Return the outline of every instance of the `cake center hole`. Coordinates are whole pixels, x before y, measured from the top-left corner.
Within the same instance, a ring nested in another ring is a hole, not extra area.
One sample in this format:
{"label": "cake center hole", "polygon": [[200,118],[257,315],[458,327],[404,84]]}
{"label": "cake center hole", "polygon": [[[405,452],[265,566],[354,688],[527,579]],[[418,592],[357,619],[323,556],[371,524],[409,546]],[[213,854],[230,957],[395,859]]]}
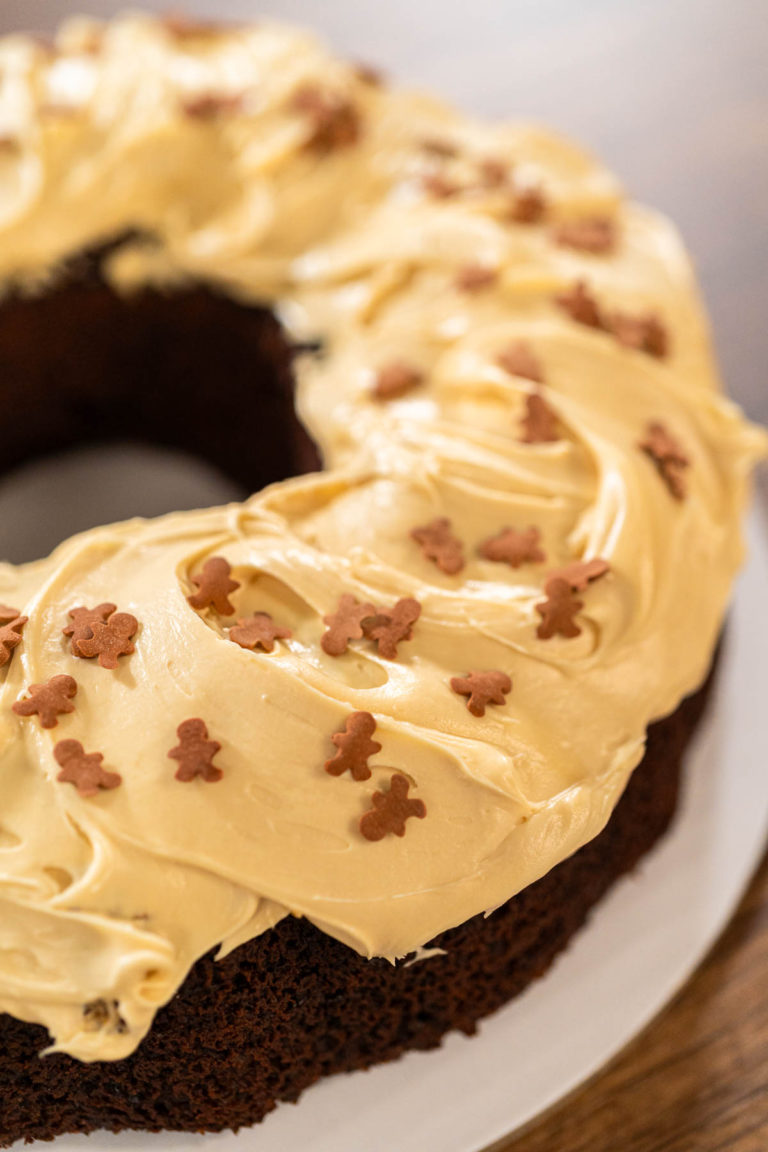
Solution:
{"label": "cake center hole", "polygon": [[274,314],[267,308],[239,302],[204,284],[144,289],[124,296],[111,285],[109,255],[133,239],[124,236],[105,248],[73,258],[39,295],[11,289],[0,310],[0,374],[5,412],[12,414],[0,443],[0,559],[16,562],[39,558],[72,533],[112,521],[213,505],[242,498],[270,483],[319,466],[315,450],[293,410],[293,349]]}
{"label": "cake center hole", "polygon": [[187,454],[159,447],[131,444],[118,444],[75,450],[23,466],[0,481],[0,558],[16,564],[43,557],[71,534],[97,526],[138,516],[148,517],[240,500],[246,494],[243,488],[224,477],[215,467]]}

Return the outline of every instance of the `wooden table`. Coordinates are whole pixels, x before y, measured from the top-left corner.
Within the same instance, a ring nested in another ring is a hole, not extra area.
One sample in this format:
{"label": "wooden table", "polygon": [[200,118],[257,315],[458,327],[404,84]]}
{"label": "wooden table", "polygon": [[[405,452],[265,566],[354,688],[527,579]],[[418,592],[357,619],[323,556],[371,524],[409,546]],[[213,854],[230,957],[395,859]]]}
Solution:
{"label": "wooden table", "polygon": [[494,1145],[488,1152],[765,1152],[768,1147],[768,856],[734,918],[703,966],[668,1008],[602,1073],[519,1135]]}
{"label": "wooden table", "polygon": [[[469,109],[495,116],[529,116],[555,125],[587,142],[618,172],[633,195],[669,212],[679,223],[694,256],[712,314],[719,355],[730,390],[754,417],[768,422],[768,15],[765,0],[484,0],[453,4],[440,0],[389,0],[388,4],[349,0],[261,0],[257,10],[315,24],[349,54],[383,63],[394,75],[435,88]],[[602,1074],[525,1133],[495,1146],[494,1152],[764,1152],[768,1147],[768,866],[766,862],[719,945],[674,1003]],[[0,27],[44,26],[80,5],[51,0],[3,0]],[[160,0],[154,7],[253,15],[252,0],[192,0],[179,6]],[[81,6],[93,11],[124,8],[124,0],[91,0]]]}

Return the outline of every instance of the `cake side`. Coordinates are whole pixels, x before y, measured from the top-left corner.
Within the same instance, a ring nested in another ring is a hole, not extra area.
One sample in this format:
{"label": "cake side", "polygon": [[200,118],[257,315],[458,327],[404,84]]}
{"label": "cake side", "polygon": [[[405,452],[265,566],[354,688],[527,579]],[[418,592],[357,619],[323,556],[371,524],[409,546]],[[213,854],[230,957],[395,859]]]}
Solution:
{"label": "cake side", "polygon": [[488,917],[479,916],[433,940],[429,946],[442,951],[393,966],[382,960],[366,960],[302,920],[289,918],[217,963],[211,954],[197,962],[181,989],[160,1013],[146,1041],[132,1057],[116,1063],[87,1065],[64,1055],[38,1058],[47,1041],[46,1030],[0,1015],[0,1146],[22,1139],[48,1139],[63,1133],[126,1129],[212,1131],[249,1125],[264,1118],[281,1100],[294,1100],[320,1077],[393,1059],[408,1050],[435,1047],[452,1028],[472,1033],[483,1016],[493,1012],[543,974],[614,881],[636,864],[667,828],[676,808],[682,756],[706,705],[713,676],[670,717],[650,727],[646,753],[602,834]]}

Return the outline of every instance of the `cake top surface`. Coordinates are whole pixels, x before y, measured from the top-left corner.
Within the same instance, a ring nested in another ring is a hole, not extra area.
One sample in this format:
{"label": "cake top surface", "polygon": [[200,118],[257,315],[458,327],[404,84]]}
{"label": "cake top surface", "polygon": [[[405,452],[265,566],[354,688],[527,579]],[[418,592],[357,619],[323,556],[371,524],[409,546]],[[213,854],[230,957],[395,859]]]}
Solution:
{"label": "cake top surface", "polygon": [[222,28],[130,15],[105,26],[81,19],[64,25],[54,47],[16,36],[0,43],[0,276],[18,289],[43,290],[68,254],[130,231],[136,238],[114,253],[108,275],[121,291],[204,280],[241,299],[271,303],[293,337],[322,339],[325,354],[298,363],[298,411],[322,449],[327,471],[274,486],[240,505],[106,527],[70,539],[48,559],[0,573],[0,1009],[49,1027],[54,1047],[85,1060],[121,1058],[133,1050],[198,957],[218,944],[226,952],[294,913],[369,956],[402,957],[450,926],[501,904],[600,832],[643,752],[647,724],[671,711],[705,677],[742,551],[741,522],[750,471],[766,441],[720,393],[690,266],[673,228],[657,215],[625,201],[613,176],[575,146],[537,127],[480,124],[426,96],[389,89],[295,29],[274,25]]}

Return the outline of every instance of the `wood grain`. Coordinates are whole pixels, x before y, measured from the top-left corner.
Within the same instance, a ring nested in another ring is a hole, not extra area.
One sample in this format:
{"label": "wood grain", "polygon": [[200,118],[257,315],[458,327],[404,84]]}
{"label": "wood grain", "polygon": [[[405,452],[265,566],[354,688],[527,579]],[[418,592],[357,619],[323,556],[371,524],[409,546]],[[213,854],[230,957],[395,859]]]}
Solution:
{"label": "wood grain", "polygon": [[699,971],[667,1009],[600,1075],[519,1135],[496,1144],[487,1152],[766,1152],[768,1142],[768,860],[767,856],[734,918]]}

